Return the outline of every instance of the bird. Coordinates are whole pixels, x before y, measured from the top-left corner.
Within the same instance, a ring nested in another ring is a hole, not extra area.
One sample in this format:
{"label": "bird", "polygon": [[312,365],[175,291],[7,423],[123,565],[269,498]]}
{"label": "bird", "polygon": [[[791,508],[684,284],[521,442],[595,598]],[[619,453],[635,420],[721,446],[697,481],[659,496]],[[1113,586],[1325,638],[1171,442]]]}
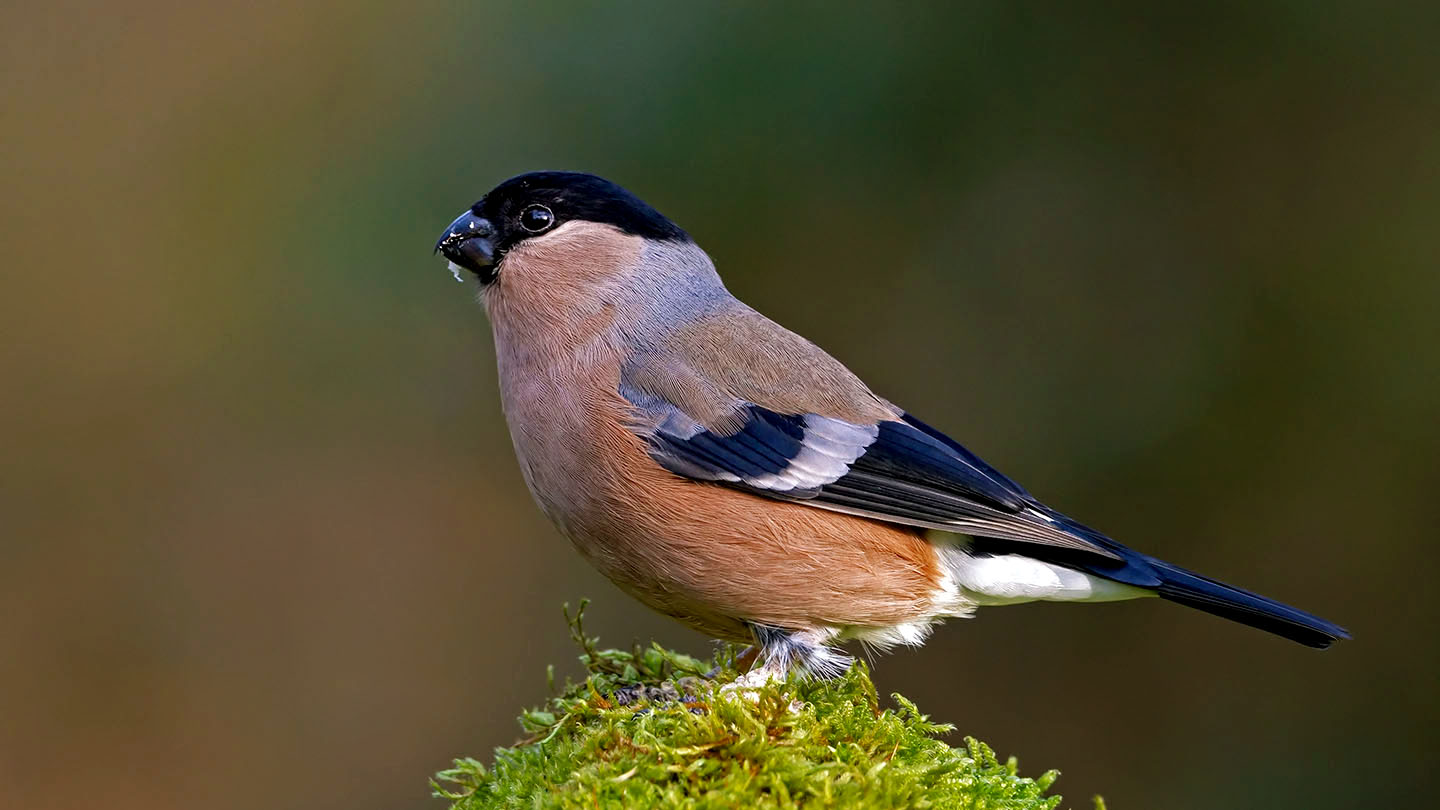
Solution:
{"label": "bird", "polygon": [[450,223],[434,247],[458,279],[473,283],[492,327],[503,410],[523,478],[539,507],[584,558],[631,597],[713,638],[747,644],[745,679],[834,678],[854,662],[843,646],[850,641],[879,650],[923,644],[937,623],[987,607],[1036,601],[1097,602],[1158,597],[1321,649],[1350,636],[1343,627],[1284,604],[1146,555],[1052,509],[954,439],[880,396],[833,356],[737,299],[728,291],[709,256],[686,231],[628,190],[590,173],[537,170],[501,182]]}

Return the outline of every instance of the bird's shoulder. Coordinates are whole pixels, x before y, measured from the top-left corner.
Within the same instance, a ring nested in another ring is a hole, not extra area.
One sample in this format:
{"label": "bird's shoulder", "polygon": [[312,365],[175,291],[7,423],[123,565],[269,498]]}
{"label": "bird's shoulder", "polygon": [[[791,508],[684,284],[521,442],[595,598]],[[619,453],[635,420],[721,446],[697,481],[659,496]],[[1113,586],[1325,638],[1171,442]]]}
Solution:
{"label": "bird's shoulder", "polygon": [[745,402],[782,414],[812,414],[860,425],[899,419],[904,412],[877,395],[844,364],[807,339],[791,331],[753,309],[739,303],[680,324],[631,357],[622,371],[622,379],[631,387],[677,404],[708,427],[717,428]]}

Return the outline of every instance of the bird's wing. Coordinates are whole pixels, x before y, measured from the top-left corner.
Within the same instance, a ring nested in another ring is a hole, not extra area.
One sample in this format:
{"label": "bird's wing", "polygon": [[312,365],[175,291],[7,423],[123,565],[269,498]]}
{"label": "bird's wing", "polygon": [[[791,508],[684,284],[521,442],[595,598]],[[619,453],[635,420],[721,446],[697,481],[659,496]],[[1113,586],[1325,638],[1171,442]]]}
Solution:
{"label": "bird's wing", "polygon": [[[698,337],[681,335],[662,348],[635,357],[622,371],[620,392],[634,408],[633,429],[647,441],[651,457],[669,471],[694,480],[715,482],[770,497],[906,525],[1050,546],[1119,559],[1100,539],[1038,503],[1022,488],[956,442],[872,394],[850,371],[812,344],[752,312],[744,317],[697,325]],[[733,339],[756,336],[747,332],[763,331],[763,341]]]}

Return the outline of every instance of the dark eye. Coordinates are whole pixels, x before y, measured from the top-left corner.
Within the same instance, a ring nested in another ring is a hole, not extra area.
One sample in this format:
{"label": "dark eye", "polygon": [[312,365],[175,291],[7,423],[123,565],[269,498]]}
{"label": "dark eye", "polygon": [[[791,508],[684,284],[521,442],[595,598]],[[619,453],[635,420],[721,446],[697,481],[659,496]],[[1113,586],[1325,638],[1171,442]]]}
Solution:
{"label": "dark eye", "polygon": [[531,233],[540,233],[552,226],[554,222],[554,216],[551,210],[543,205],[535,204],[527,207],[521,212],[519,221],[523,229]]}

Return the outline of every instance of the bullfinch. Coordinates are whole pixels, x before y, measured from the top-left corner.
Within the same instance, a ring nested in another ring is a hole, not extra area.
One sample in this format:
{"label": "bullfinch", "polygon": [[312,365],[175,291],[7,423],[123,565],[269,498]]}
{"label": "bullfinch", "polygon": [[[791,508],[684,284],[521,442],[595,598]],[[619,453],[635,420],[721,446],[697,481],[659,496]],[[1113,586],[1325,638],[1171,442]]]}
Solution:
{"label": "bullfinch", "polygon": [[593,174],[547,171],[519,175],[498,185],[446,227],[436,247],[459,278],[472,275],[493,330],[503,408],[524,479],[540,508],[588,561],[635,599],[714,638],[749,643],[756,663],[749,676],[776,677],[794,669],[822,678],[842,672],[851,659],[839,646],[850,639],[882,649],[922,643],[936,623],[983,607],[1041,600],[1095,602],[1157,596],[1321,649],[1349,635],[1329,621],[1137,552],[1041,503],[1026,490],[945,434],[875,393],[840,361],[730,295],[707,254],[685,231],[630,192]]}

